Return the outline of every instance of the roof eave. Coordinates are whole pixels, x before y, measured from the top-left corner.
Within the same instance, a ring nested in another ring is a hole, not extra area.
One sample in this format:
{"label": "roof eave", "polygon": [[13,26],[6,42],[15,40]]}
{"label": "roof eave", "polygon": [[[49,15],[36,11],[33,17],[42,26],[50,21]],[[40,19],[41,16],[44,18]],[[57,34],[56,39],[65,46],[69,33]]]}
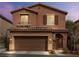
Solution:
{"label": "roof eave", "polygon": [[33,12],[37,14],[37,12],[29,9],[27,8],[19,8],[21,9],[17,9],[13,11],[11,11],[11,15],[12,14],[21,10],[27,10]]}
{"label": "roof eave", "polygon": [[2,15],[0,15],[1,18],[6,19],[4,20],[12,24],[12,22],[4,16]]}
{"label": "roof eave", "polygon": [[53,9],[54,9],[61,12],[65,14],[69,13],[67,12],[62,10],[52,7],[49,6],[44,4],[38,3],[40,4],[35,4],[27,7],[29,8],[36,7],[34,6],[40,5]]}

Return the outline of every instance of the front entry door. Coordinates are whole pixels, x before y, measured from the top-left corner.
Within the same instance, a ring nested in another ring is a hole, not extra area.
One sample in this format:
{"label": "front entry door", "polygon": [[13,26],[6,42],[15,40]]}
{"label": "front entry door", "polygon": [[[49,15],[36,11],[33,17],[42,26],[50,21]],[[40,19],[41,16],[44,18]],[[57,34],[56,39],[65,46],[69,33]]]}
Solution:
{"label": "front entry door", "polygon": [[56,42],[55,40],[56,44],[56,48],[57,50],[62,49],[63,49],[63,36],[60,34],[56,34]]}

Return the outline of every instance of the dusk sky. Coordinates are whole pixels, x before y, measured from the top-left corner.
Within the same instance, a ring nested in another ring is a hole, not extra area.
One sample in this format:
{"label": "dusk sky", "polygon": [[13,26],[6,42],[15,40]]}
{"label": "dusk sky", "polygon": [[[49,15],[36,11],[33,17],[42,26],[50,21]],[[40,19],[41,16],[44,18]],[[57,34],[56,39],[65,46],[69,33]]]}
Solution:
{"label": "dusk sky", "polygon": [[[79,2],[40,2],[42,3],[52,7],[54,7],[68,12],[66,19],[69,19],[75,21],[79,19]],[[30,6],[30,5],[38,3],[39,2],[0,2],[0,14],[4,15],[6,17],[10,20],[12,20],[12,14],[11,16],[10,11],[17,9],[17,8]]]}

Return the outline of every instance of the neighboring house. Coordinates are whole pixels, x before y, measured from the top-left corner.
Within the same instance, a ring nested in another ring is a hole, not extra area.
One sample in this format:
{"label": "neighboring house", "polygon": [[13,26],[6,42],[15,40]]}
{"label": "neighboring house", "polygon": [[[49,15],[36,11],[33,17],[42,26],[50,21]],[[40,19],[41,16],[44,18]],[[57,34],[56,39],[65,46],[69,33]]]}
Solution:
{"label": "neighboring house", "polygon": [[73,31],[74,29],[74,35],[75,39],[74,40],[75,44],[73,45],[75,45],[75,49],[79,50],[79,20],[78,20],[74,22],[74,26]]}
{"label": "neighboring house", "polygon": [[13,16],[13,27],[14,25],[13,29],[9,29],[8,33],[8,37],[9,39],[7,40],[8,44],[8,50],[11,51],[49,51],[62,50],[66,48],[67,48],[67,31],[65,27],[65,18],[67,14],[67,12],[60,10],[56,8],[51,7],[43,4],[36,4],[31,6],[30,6],[26,8],[22,8],[15,10],[11,12]]}
{"label": "neighboring house", "polygon": [[6,33],[7,29],[10,29],[12,25],[12,22],[10,21],[5,17],[1,15],[0,16],[0,38]]}
{"label": "neighboring house", "polygon": [[79,20],[78,20],[74,22],[74,28],[73,28],[76,35],[79,30]]}

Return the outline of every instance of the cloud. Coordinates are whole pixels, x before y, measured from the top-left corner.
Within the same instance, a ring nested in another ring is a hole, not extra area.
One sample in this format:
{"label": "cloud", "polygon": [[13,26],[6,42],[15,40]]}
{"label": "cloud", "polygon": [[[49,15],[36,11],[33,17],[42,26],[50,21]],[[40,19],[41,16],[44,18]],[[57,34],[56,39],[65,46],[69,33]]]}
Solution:
{"label": "cloud", "polygon": [[11,3],[9,2],[0,2],[0,14],[4,15],[5,16],[9,19],[10,19],[11,21],[12,17],[10,12],[15,9]]}

